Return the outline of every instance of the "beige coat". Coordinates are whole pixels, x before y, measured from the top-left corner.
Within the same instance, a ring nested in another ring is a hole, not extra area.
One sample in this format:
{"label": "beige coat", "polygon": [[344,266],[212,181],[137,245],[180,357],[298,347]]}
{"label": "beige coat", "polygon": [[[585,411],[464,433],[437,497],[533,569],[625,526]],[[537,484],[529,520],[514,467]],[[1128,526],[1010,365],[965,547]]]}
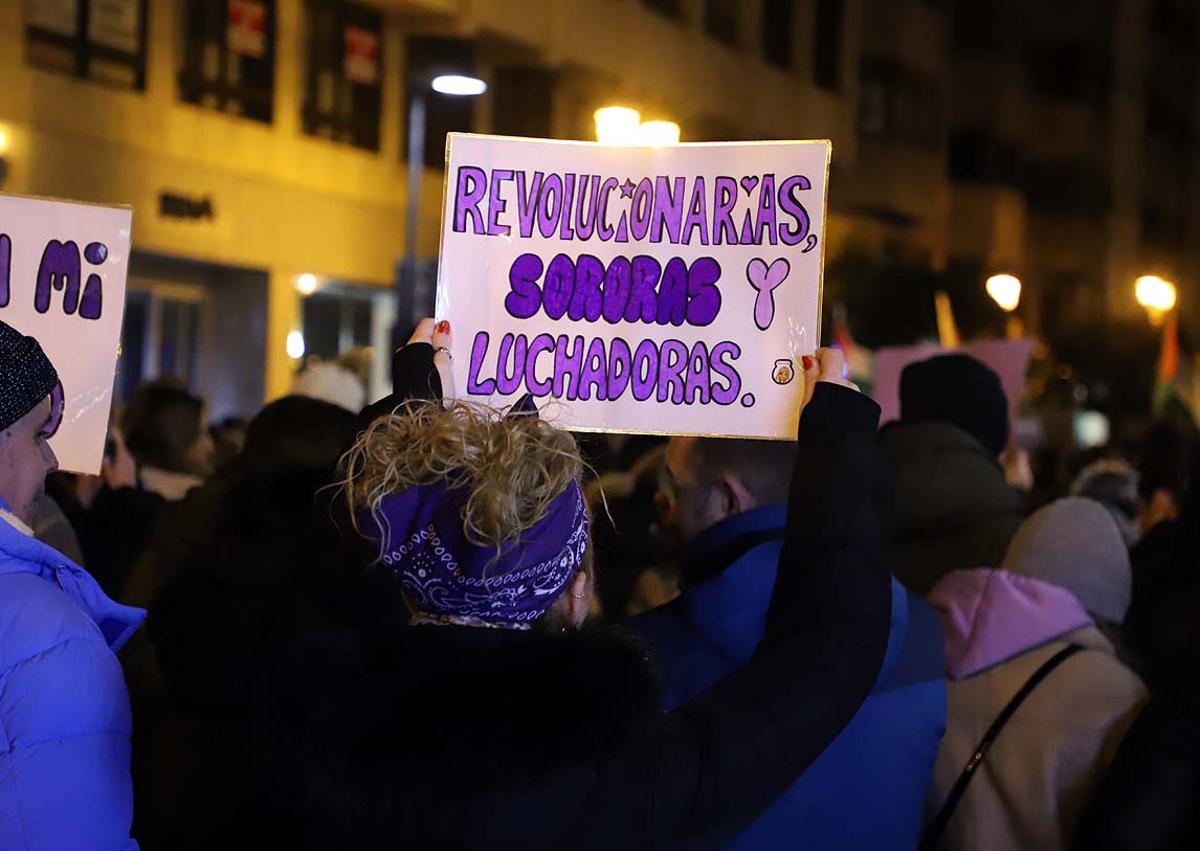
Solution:
{"label": "beige coat", "polygon": [[1043,680],[1006,725],[979,768],[948,825],[940,847],[949,851],[1050,851],[1068,848],[1078,817],[1146,696],[1141,679],[1116,658],[1112,644],[1092,625],[1074,631],[967,678],[948,682],[948,720],[927,803],[927,816],[936,814],[986,730],[1011,698],[1043,663],[1072,641],[1087,649],[1066,660]]}

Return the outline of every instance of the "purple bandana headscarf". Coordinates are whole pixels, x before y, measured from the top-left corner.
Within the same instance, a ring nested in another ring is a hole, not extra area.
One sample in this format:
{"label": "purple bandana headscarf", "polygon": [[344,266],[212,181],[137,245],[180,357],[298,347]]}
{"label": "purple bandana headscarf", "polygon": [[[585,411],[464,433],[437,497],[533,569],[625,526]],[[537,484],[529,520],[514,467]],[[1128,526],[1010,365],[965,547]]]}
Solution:
{"label": "purple bandana headscarf", "polygon": [[463,527],[463,506],[468,494],[467,489],[450,489],[443,485],[416,486],[382,499],[377,517],[366,509],[358,514],[373,541],[381,542],[381,559],[399,581],[415,620],[476,624],[524,629],[547,612],[582,565],[588,541],[589,522],[579,484],[573,481],[551,504],[546,514],[517,541],[500,549],[477,547],[466,539]]}

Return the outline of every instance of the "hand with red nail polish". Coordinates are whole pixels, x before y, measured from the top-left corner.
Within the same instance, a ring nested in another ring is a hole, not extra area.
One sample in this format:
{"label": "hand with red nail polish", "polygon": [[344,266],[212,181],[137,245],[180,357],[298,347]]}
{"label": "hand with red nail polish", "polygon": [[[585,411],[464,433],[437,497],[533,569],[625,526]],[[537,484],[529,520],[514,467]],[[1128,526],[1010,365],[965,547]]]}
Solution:
{"label": "hand with red nail polish", "polygon": [[434,361],[442,382],[443,399],[455,399],[455,385],[452,366],[452,338],[449,320],[435,321],[431,318],[424,318],[419,322],[407,344],[423,343],[432,346],[435,351]]}
{"label": "hand with red nail polish", "polygon": [[805,407],[812,398],[817,382],[825,382],[837,384],[859,391],[859,387],[847,379],[847,366],[844,351],[834,348],[822,348],[815,353],[815,357],[809,356],[802,356],[801,360],[804,371],[804,387],[801,407]]}

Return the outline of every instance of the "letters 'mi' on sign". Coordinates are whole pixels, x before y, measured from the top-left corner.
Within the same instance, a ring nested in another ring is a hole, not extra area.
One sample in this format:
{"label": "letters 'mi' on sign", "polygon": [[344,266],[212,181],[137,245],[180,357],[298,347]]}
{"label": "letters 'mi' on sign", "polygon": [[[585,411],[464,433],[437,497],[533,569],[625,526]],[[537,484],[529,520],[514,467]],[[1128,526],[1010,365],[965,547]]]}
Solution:
{"label": "letters 'mi' on sign", "polygon": [[439,272],[438,317],[449,319],[455,333],[453,357],[459,396],[496,405],[509,404],[525,393],[558,400],[552,414],[560,425],[579,429],[794,438],[800,395],[799,358],[817,348],[819,331],[829,142],[696,144],[657,148],[613,148],[593,144],[451,134]]}
{"label": "letters 'mi' on sign", "polygon": [[114,373],[123,314],[132,210],[0,195],[0,320],[37,339],[55,366],[62,383],[63,419],[51,442],[62,469],[90,473],[99,471],[109,418]]}

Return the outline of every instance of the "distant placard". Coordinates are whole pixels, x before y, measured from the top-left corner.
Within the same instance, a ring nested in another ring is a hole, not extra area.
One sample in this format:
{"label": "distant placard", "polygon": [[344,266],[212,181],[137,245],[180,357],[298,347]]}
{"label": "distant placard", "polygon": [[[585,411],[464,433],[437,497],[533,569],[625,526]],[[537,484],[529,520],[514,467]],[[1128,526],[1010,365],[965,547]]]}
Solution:
{"label": "distant placard", "polygon": [[499,406],[510,404],[525,393],[559,402],[549,408],[558,425],[585,430],[794,438],[801,394],[800,358],[818,346],[826,186],[831,147],[827,141],[697,144],[662,147],[612,147],[586,143],[450,134],[436,315],[451,322],[454,334],[453,360],[459,397]]}
{"label": "distant placard", "polygon": [[[976,358],[997,373],[1008,401],[1011,421],[1015,422],[1017,407],[1024,393],[1028,368],[1033,346],[1030,340],[980,340],[963,344],[956,351]],[[953,352],[937,344],[926,344],[878,349],[874,355],[874,372],[873,395],[881,408],[881,423],[899,419],[901,414],[900,397],[900,378],[904,368],[911,364]]]}
{"label": "distant placard", "polygon": [[267,46],[267,7],[261,0],[228,0],[228,12],[226,34],[227,49],[232,53],[258,59],[265,58]]}
{"label": "distant placard", "polygon": [[374,86],[378,84],[379,34],[371,29],[352,25],[347,25],[344,31],[344,76],[349,82],[366,86]]}
{"label": "distant placard", "polygon": [[123,315],[132,218],[132,209],[99,206],[0,195],[0,320],[37,339],[57,369],[62,385],[63,419],[50,441],[63,470],[95,474],[100,470],[111,405],[114,374]]}

